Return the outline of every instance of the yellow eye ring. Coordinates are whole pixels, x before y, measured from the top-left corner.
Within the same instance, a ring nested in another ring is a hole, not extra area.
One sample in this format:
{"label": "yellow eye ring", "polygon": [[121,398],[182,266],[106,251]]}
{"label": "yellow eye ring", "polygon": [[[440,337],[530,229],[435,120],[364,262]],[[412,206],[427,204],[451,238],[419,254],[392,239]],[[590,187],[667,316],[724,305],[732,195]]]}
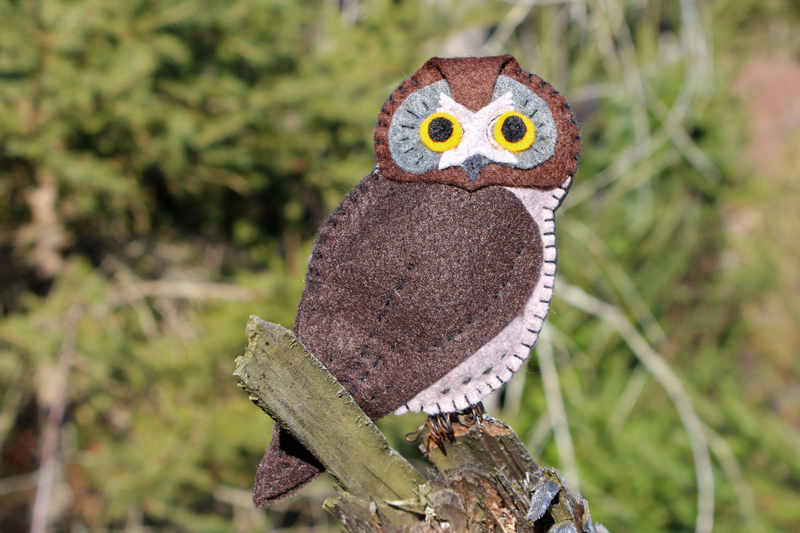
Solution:
{"label": "yellow eye ring", "polygon": [[536,136],[535,127],[531,120],[526,116],[514,111],[509,111],[501,115],[496,121],[494,127],[494,137],[496,142],[504,148],[512,152],[519,152],[528,149],[533,143]]}
{"label": "yellow eye ring", "polygon": [[420,136],[423,142],[430,150],[438,152],[443,152],[457,146],[460,142],[462,135],[462,129],[457,119],[453,116],[447,113],[438,112],[430,115],[420,124]]}

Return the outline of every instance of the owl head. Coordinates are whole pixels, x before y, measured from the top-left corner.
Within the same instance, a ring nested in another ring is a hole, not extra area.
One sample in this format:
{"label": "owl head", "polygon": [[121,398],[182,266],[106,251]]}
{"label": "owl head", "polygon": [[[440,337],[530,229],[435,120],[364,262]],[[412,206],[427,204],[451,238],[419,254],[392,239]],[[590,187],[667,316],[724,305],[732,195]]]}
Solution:
{"label": "owl head", "polygon": [[393,180],[451,184],[470,190],[492,185],[545,188],[561,185],[571,178],[577,169],[580,140],[578,128],[568,103],[553,87],[539,77],[521,69],[515,58],[509,55],[494,57],[472,58],[432,58],[396,89],[385,103],[377,120],[375,135],[375,150],[378,169],[386,177]]}

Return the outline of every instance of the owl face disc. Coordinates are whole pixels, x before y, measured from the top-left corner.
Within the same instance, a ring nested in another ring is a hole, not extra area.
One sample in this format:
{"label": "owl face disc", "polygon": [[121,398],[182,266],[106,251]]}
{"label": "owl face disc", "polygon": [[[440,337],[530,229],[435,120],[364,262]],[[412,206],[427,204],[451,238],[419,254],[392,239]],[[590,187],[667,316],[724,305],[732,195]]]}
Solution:
{"label": "owl face disc", "polygon": [[537,77],[520,69],[515,59],[507,56],[485,58],[432,59],[399,87],[384,105],[376,127],[376,155],[378,167],[383,175],[392,180],[453,184],[471,190],[490,185],[547,188],[564,183],[575,174],[580,141],[577,128],[568,104],[551,86]]}

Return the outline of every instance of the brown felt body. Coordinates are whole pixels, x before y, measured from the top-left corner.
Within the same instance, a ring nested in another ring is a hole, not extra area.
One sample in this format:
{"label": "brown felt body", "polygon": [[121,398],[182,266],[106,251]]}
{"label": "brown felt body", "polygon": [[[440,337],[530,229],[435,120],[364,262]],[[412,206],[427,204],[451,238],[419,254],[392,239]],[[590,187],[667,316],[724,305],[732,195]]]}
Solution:
{"label": "brown felt body", "polygon": [[[580,147],[580,135],[570,107],[565,98],[549,84],[537,76],[522,69],[512,55],[494,57],[472,58],[432,58],[394,91],[384,105],[378,117],[375,132],[375,151],[378,168],[385,177],[398,181],[420,181],[452,184],[473,191],[490,185],[502,185],[512,187],[554,187],[573,177],[577,169]],[[526,86],[547,103],[554,119],[558,136],[553,157],[532,169],[519,169],[496,163],[486,165],[475,182],[470,182],[463,170],[457,167],[432,170],[421,175],[406,172],[398,167],[392,158],[388,140],[389,128],[392,116],[408,95],[424,87],[442,80],[447,80],[455,100],[475,112],[490,102],[496,78],[502,74]]]}
{"label": "brown felt body", "polygon": [[[385,179],[375,171],[350,192],[322,226],[310,260],[305,291],[300,303],[295,326],[296,337],[320,360],[371,418],[377,419],[389,414],[458,365],[501,331],[519,313],[537,281],[542,260],[542,246],[538,227],[520,201],[503,187],[488,187],[474,192],[443,184],[403,183]],[[303,461],[293,459],[303,448],[284,433],[282,448],[275,445],[278,430],[259,468],[255,494],[264,504],[287,495],[286,483],[294,478],[296,489],[313,479],[315,470]]]}

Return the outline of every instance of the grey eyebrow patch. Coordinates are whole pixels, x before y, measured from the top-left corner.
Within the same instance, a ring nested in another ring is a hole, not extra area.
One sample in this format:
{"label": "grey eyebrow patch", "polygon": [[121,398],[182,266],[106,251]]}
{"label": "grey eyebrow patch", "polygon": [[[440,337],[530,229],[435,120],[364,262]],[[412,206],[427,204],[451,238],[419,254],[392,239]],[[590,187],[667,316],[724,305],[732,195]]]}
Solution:
{"label": "grey eyebrow patch", "polygon": [[515,110],[529,118],[536,128],[536,137],[531,147],[526,150],[515,153],[518,163],[511,166],[523,169],[530,169],[545,162],[553,156],[557,139],[557,132],[556,125],[548,106],[544,100],[522,84],[505,76],[499,76],[495,85],[492,96],[493,101],[511,91]]}
{"label": "grey eyebrow patch", "polygon": [[409,95],[393,115],[388,134],[390,151],[395,164],[404,171],[416,174],[421,174],[437,168],[442,154],[430,150],[421,140],[419,130],[421,123],[439,107],[440,95],[444,94],[453,98],[447,81],[442,80]]}

